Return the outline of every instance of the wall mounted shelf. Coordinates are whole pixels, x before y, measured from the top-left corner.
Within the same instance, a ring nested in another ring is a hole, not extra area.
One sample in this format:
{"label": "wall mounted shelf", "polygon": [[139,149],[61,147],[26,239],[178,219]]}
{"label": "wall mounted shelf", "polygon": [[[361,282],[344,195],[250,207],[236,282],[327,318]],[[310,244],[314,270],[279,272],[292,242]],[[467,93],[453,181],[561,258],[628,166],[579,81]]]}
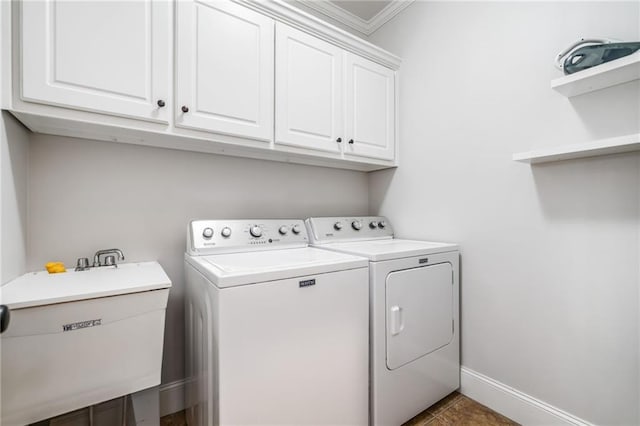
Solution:
{"label": "wall mounted shelf", "polygon": [[599,156],[631,152],[640,152],[640,133],[614,138],[597,140],[592,142],[546,148],[513,154],[513,160],[526,163],[533,164],[558,161]]}
{"label": "wall mounted shelf", "polygon": [[555,79],[551,81],[551,87],[566,97],[571,97],[640,79],[640,50],[631,55],[582,71]]}

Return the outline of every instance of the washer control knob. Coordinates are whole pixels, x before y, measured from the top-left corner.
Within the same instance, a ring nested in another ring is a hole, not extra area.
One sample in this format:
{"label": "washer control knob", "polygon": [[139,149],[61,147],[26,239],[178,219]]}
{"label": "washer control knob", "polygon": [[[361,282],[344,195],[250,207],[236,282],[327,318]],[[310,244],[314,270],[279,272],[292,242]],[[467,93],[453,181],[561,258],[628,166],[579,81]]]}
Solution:
{"label": "washer control knob", "polygon": [[384,220],[380,220],[382,221],[379,221],[378,226],[379,228],[384,229],[386,226],[386,222]]}
{"label": "washer control knob", "polygon": [[362,227],[362,223],[358,220],[354,220],[351,225],[354,230],[359,231]]}
{"label": "washer control knob", "polygon": [[300,225],[297,224],[292,227],[292,232],[297,235],[298,234],[300,234],[301,230],[301,229]]}
{"label": "washer control knob", "polygon": [[210,227],[208,227],[203,230],[202,235],[204,238],[209,239],[213,236],[214,232],[214,230]]}
{"label": "washer control knob", "polygon": [[281,225],[278,231],[281,235],[285,235],[287,234],[289,230],[288,226],[284,225]]}
{"label": "washer control knob", "polygon": [[372,229],[376,229],[378,227],[378,223],[376,221],[372,221],[369,223],[369,227]]}
{"label": "washer control knob", "polygon": [[232,233],[232,232],[231,228],[227,227],[224,227],[221,231],[221,235],[226,238],[230,237]]}
{"label": "washer control knob", "polygon": [[262,236],[262,230],[259,225],[255,225],[250,228],[250,233],[252,237],[258,238]]}
{"label": "washer control knob", "polygon": [[342,223],[340,222],[335,222],[333,226],[335,230],[340,231],[343,227]]}

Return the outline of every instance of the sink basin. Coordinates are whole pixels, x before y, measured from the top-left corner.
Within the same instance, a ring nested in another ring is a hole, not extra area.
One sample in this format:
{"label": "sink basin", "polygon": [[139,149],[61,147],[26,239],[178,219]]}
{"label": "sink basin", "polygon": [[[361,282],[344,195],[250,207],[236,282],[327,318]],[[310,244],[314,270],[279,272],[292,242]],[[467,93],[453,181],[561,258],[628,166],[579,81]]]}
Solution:
{"label": "sink basin", "polygon": [[91,269],[87,271],[50,274],[46,272],[28,273],[0,287],[0,303],[11,308],[11,320],[8,328],[0,337],[2,410],[0,424],[7,426],[28,424],[97,403],[159,385],[162,359],[165,312],[171,281],[157,262],[143,262]]}

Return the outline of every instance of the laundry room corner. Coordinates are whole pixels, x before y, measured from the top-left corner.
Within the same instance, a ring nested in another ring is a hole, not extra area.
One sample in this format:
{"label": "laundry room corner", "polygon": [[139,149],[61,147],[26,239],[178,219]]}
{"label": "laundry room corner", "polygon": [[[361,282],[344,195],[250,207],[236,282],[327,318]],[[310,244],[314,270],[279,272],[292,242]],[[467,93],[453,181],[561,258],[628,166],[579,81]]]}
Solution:
{"label": "laundry room corner", "polygon": [[516,151],[575,144],[640,132],[640,88],[638,80],[568,99],[550,88],[550,81],[563,75],[553,67],[554,55],[578,38],[596,35],[626,40],[640,39],[639,6],[637,2],[416,2],[372,35],[369,40],[403,57],[400,87],[400,168],[369,173],[370,213],[392,217],[398,236],[460,243],[461,258],[461,312],[462,392],[523,424],[639,424],[639,282],[638,261],[640,257],[639,158],[637,152],[529,166],[511,160]]}
{"label": "laundry room corner", "polygon": [[[148,0],[132,1],[0,0],[0,423],[5,426],[161,425],[180,426],[337,424],[367,426],[483,425],[640,426],[640,2],[627,0],[568,1],[310,0]],[[601,56],[576,54],[593,47]]]}
{"label": "laundry room corner", "polygon": [[1,221],[0,230],[1,239],[0,254],[1,261],[0,268],[0,283],[3,284],[26,272],[27,258],[27,198],[29,151],[29,132],[17,120],[6,111],[2,111],[0,118],[0,168],[1,174],[0,178],[2,199],[0,217]]}

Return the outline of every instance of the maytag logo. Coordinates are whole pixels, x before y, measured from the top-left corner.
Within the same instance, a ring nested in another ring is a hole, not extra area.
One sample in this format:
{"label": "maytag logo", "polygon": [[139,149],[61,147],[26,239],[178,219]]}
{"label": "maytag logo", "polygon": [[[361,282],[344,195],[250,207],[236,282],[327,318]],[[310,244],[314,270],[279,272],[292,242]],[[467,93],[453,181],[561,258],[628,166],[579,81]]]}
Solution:
{"label": "maytag logo", "polygon": [[428,258],[421,258],[423,259],[419,259],[419,264],[429,263],[428,262]]}
{"label": "maytag logo", "polygon": [[102,319],[94,319],[92,320],[82,321],[74,323],[66,324],[63,325],[63,332],[72,331],[85,328],[102,325],[101,324]]}
{"label": "maytag logo", "polygon": [[316,280],[315,279],[311,279],[309,280],[304,280],[299,282],[299,287],[303,287],[312,286],[316,284]]}

